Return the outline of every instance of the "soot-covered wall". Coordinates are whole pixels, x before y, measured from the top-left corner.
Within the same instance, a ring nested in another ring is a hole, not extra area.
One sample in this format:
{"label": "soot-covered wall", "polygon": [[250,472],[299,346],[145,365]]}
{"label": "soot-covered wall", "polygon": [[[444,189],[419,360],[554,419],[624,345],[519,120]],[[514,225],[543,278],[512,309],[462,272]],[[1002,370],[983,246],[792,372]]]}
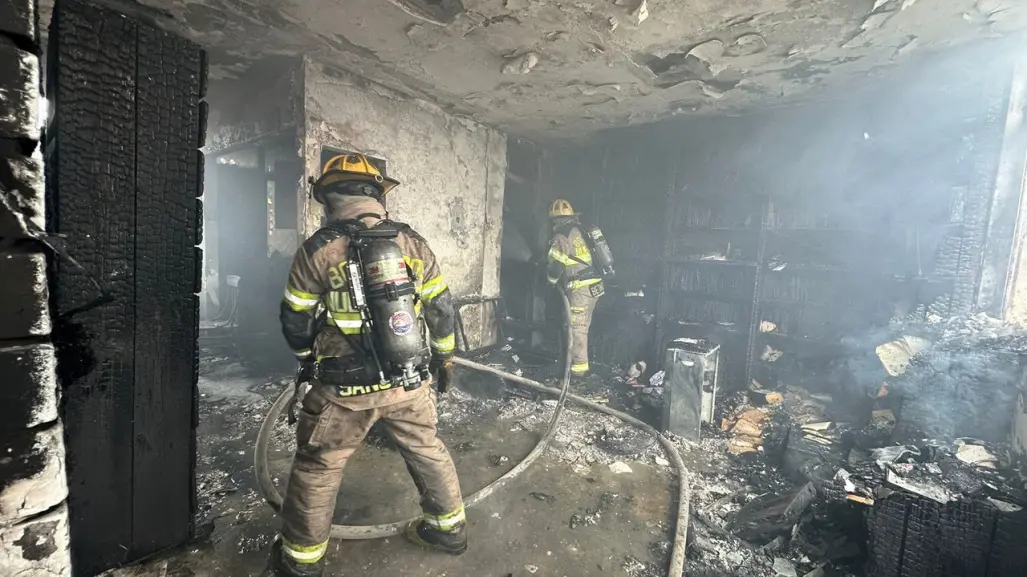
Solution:
{"label": "soot-covered wall", "polygon": [[[306,174],[313,175],[319,172],[322,146],[364,153],[385,161],[388,174],[402,182],[388,197],[388,208],[392,217],[410,224],[427,239],[438,257],[454,296],[481,295],[498,296],[503,197],[506,168],[506,136],[496,130],[446,114],[439,109],[309,60],[304,65],[305,111],[304,125]],[[496,330],[493,308],[474,306],[463,309],[463,330],[471,349],[494,344]],[[322,207],[306,196],[306,236],[321,227]]]}
{"label": "soot-covered wall", "polygon": [[294,57],[271,57],[253,65],[245,73],[233,78],[212,79],[208,97],[210,112],[205,147],[206,153],[215,153],[249,144],[259,144],[263,141],[285,133],[294,133],[302,118],[301,60]]}
{"label": "soot-covered wall", "polygon": [[69,576],[71,567],[63,429],[58,410],[59,396],[51,334],[52,326],[46,273],[48,252],[39,235],[45,230],[43,160],[40,126],[46,120],[40,117],[40,40],[36,0],[0,1],[0,279],[0,372],[4,380],[0,392],[0,574]]}
{"label": "soot-covered wall", "polygon": [[[602,226],[620,264],[618,290],[609,291],[592,335],[597,354],[622,364],[656,352],[659,342],[684,334],[710,337],[725,344],[726,379],[737,386],[757,372],[767,345],[778,350],[809,350],[835,346],[847,337],[867,335],[894,316],[945,316],[968,311],[975,301],[1013,67],[1007,46],[987,44],[955,53],[938,54],[864,79],[833,100],[738,117],[689,119],[603,133],[587,144],[558,150],[548,190],[551,197],[565,196]],[[625,313],[623,293],[645,283],[644,315]]]}

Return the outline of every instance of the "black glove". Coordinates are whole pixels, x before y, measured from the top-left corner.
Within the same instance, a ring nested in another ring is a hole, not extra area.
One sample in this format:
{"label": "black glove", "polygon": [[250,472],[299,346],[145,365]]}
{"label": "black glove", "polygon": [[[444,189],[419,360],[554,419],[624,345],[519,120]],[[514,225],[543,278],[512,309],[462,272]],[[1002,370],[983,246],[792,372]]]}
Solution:
{"label": "black glove", "polygon": [[433,355],[429,365],[429,371],[432,375],[434,380],[437,384],[437,389],[439,393],[444,393],[448,387],[450,380],[450,374],[452,367],[452,355]]}
{"label": "black glove", "polygon": [[309,383],[313,377],[314,361],[312,356],[307,359],[301,360],[297,369],[296,378],[294,384],[294,395],[290,404],[289,403],[287,420],[290,425],[294,425],[299,420],[296,411],[296,406],[300,403],[301,397],[300,393],[301,387],[304,383]]}

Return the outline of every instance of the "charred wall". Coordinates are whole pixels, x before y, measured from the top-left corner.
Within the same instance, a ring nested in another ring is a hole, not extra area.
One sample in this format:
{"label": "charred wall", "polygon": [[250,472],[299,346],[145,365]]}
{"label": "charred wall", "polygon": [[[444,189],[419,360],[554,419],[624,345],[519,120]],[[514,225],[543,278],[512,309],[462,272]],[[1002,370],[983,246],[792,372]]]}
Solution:
{"label": "charred wall", "polygon": [[41,47],[38,24],[38,3],[34,0],[1,0],[0,5],[0,276],[4,279],[0,286],[0,367],[5,383],[0,389],[0,489],[0,566],[5,574],[42,574],[69,577],[71,569],[63,429],[59,414],[54,349],[50,340],[52,324],[48,303],[47,250],[41,239],[45,228],[43,160],[42,155],[40,68]]}
{"label": "charred wall", "polygon": [[621,344],[647,338],[646,351],[655,352],[654,343],[685,334],[708,337],[724,344],[729,382],[744,383],[746,374],[775,379],[784,368],[760,360],[767,348],[794,352],[792,369],[808,374],[830,370],[820,362],[845,343],[871,349],[891,317],[947,316],[971,310],[977,295],[987,225],[1000,153],[1012,70],[1008,47],[993,43],[955,53],[942,53],[871,76],[831,100],[737,117],[695,118],[603,133],[584,146],[565,147],[555,155],[549,197],[565,196],[602,226],[619,262],[619,294],[645,283],[644,308],[656,318],[649,326],[617,304],[617,294],[606,298],[593,331],[596,348],[622,364],[641,354]]}
{"label": "charred wall", "polygon": [[[503,198],[506,167],[506,136],[500,132],[448,114],[429,105],[307,59],[304,69],[305,105],[304,159],[307,176],[319,173],[322,147],[361,152],[385,162],[387,172],[402,184],[388,196],[388,208],[392,217],[410,224],[430,242],[445,273],[449,286],[456,297],[475,295],[498,297]],[[494,306],[469,306],[463,309],[462,322],[469,349],[493,344],[496,337]],[[312,234],[321,224],[322,208],[309,197],[305,197],[306,235]]]}

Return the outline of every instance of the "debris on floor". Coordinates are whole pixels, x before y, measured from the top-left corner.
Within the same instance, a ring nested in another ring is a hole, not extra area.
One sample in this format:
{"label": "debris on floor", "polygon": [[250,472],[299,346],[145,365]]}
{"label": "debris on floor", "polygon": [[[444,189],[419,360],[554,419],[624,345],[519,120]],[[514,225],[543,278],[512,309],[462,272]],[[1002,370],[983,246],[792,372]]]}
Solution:
{"label": "debris on floor", "polygon": [[[985,520],[973,526],[996,527],[1027,514],[1023,483],[1008,472],[1008,446],[987,436],[1008,424],[981,423],[1000,406],[1012,406],[1006,381],[1012,357],[1027,350],[1027,338],[980,316],[935,322],[929,332],[903,324],[887,337],[863,347],[881,375],[866,383],[821,384],[828,379],[808,369],[794,376],[785,367],[796,359],[793,349],[757,348],[763,361],[777,372],[754,376],[742,390],[722,387],[716,396],[717,419],[695,444],[673,436],[691,473],[692,513],[688,549],[688,575],[700,577],[836,577],[862,574],[866,564],[890,551],[884,528],[902,526],[910,511],[933,511],[939,520],[969,511]],[[198,479],[201,504],[207,520],[240,528],[257,519],[265,507],[248,476],[249,453],[238,454],[238,446],[251,436],[277,393],[289,385],[289,378],[271,379],[259,386],[232,388],[232,372],[205,366],[206,374],[222,375],[229,381],[204,391],[203,418],[212,426],[215,450],[200,456]],[[574,484],[634,483],[649,474],[673,484],[673,467],[657,442],[615,418],[568,405],[545,455]],[[538,437],[550,422],[558,402],[495,378],[479,375],[462,379],[439,400],[438,411],[442,429],[486,424],[506,436]],[[516,498],[537,511],[549,512],[562,531],[573,531],[574,540],[612,529],[623,511],[641,505],[633,491],[593,493],[589,500],[576,500],[550,486],[521,487]],[[650,422],[659,421],[652,410],[663,408],[663,370],[638,362],[616,369],[595,365],[595,374],[574,385],[574,393],[632,413]],[[650,552],[618,550],[601,569],[637,577],[663,577],[670,548],[668,523],[655,523],[641,535]],[[509,342],[482,359],[485,364],[521,370],[530,377],[555,386],[560,364]],[[523,455],[475,436],[451,445],[450,451],[496,476],[510,469]],[[279,458],[274,483],[284,487],[293,430],[285,425],[274,428],[272,444]],[[232,535],[231,548],[241,553],[263,551],[273,530]],[[529,557],[503,571],[549,575],[544,558]],[[388,450],[387,438],[372,434],[367,445]],[[510,510],[490,511],[485,517],[509,519]],[[774,333],[778,327],[764,320],[759,330]],[[878,360],[883,349],[891,364]]]}
{"label": "debris on floor", "polygon": [[[1027,350],[1027,337],[980,316],[938,322],[933,332],[901,327],[906,336],[865,352],[877,355],[883,385],[830,388],[801,373],[790,379],[785,369],[752,380],[744,393],[726,393],[718,401],[720,424],[699,443],[707,465],[696,472],[693,487],[694,522],[689,553],[691,575],[817,576],[862,574],[869,561],[885,562],[881,552],[886,550],[884,528],[896,526],[892,514],[906,515],[917,507],[934,507],[956,523],[965,510],[981,517],[980,525],[954,525],[932,539],[953,539],[957,531],[982,531],[974,538],[991,539],[991,523],[1021,523],[1027,501],[1023,483],[1002,459],[1009,452],[1003,442],[978,438],[973,433],[1004,439],[1010,426],[994,409],[1012,404],[1009,382],[1020,373],[1012,368],[1015,359]],[[768,365],[792,362],[790,357],[765,347],[761,359]],[[760,327],[766,333],[777,329],[768,324]],[[929,530],[913,524],[909,531]]]}
{"label": "debris on floor", "polygon": [[612,473],[617,474],[622,474],[631,473],[632,469],[626,464],[622,462],[619,461],[612,463],[609,467]]}

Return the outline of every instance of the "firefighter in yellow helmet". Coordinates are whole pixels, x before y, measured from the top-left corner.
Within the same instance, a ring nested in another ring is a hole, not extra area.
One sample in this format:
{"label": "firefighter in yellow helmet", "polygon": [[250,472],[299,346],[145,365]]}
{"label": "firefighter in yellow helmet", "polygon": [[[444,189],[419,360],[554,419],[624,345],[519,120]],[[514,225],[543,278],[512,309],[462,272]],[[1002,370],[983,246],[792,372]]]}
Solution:
{"label": "firefighter in yellow helmet", "polygon": [[601,275],[593,264],[593,254],[584,236],[579,218],[568,201],[559,198],[550,207],[549,215],[552,225],[552,234],[547,260],[547,274],[549,282],[567,291],[571,309],[571,320],[573,342],[571,376],[581,380],[589,372],[588,335],[593,314],[599,298],[605,293]]}
{"label": "firefighter in yellow helmet", "polygon": [[[374,423],[379,422],[396,443],[421,497],[422,519],[409,527],[406,536],[420,546],[453,554],[463,554],[467,546],[465,515],[458,478],[450,454],[436,435],[436,393],[431,386],[432,376],[444,384],[454,349],[454,307],[438,262],[426,240],[406,225],[388,220],[381,198],[400,183],[381,174],[361,153],[333,156],[312,188],[315,199],[324,205],[328,224],[310,237],[296,253],[279,313],[286,342],[310,375],[310,389],[302,399],[297,428],[297,447],[281,511],[283,530],[273,546],[271,564],[276,576],[306,577],[323,575],[331,524],[344,467]],[[401,338],[414,345],[402,359],[387,344]],[[380,302],[395,307],[383,318],[378,316]],[[364,295],[350,289],[360,284]],[[372,244],[379,253],[364,252]]]}

